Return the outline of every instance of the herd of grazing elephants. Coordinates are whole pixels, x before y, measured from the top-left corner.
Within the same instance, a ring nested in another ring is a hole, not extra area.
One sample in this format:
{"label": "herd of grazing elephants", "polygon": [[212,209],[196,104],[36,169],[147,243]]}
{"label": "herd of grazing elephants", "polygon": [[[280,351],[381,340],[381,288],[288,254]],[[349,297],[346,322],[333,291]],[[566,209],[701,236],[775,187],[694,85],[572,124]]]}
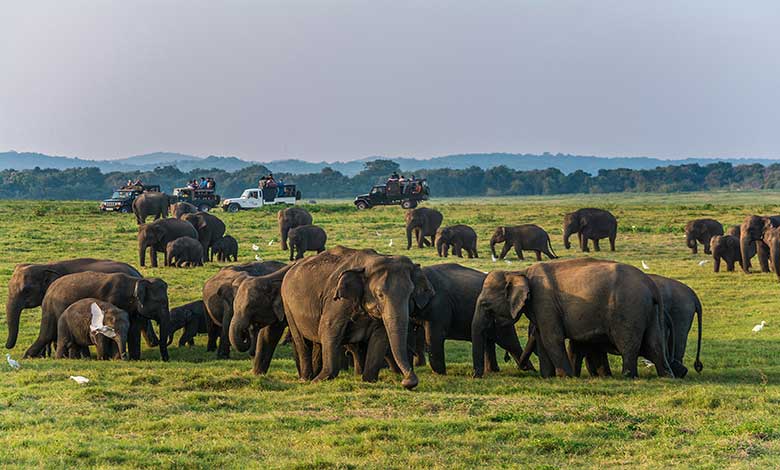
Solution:
{"label": "herd of grazing elephants", "polygon": [[[413,368],[429,362],[433,372],[446,375],[445,340],[471,341],[474,377],[498,370],[496,345],[523,370],[535,370],[529,358],[536,354],[541,377],[580,375],[583,360],[591,376],[611,376],[607,353],[622,357],[622,375],[636,378],[639,355],[653,363],[658,376],[683,377],[688,373],[683,361],[688,335],[695,317],[699,318],[695,370],[701,371],[702,306],[695,292],[683,283],[661,276],[649,275],[632,266],[608,260],[583,258],[536,263],[520,271],[495,270],[488,273],[451,263],[422,267],[405,256],[381,254],[372,249],[326,248],[327,234],[304,208],[290,207],[277,213],[282,250],[290,250],[290,265],[271,260],[226,266],[205,282],[201,299],[169,309],[168,286],[161,278],[144,278],[136,268],[122,262],[84,258],[47,263],[17,265],[10,280],[6,308],[8,329],[7,348],[15,348],[22,310],[40,306],[42,313],[39,335],[24,357],[50,356],[54,347],[56,357],[90,357],[89,346],[95,345],[98,358],[140,359],[142,335],[149,346],[158,346],[164,361],[176,331],[183,330],[178,346],[192,345],[197,334],[208,333],[207,349],[226,359],[232,349],[252,355],[254,374],[267,373],[276,348],[288,330],[287,341],[291,341],[299,376],[306,380],[332,379],[349,366],[366,381],[375,381],[384,366],[402,375],[402,385],[410,390],[419,383]],[[215,216],[180,204],[171,207],[137,205],[139,264],[144,267],[146,250],[150,250],[151,266],[157,266],[157,252],[164,252],[166,267],[199,266],[217,255],[220,261],[237,260],[238,241],[225,234],[225,224]],[[757,253],[762,270],[769,271],[769,261],[780,277],[780,216],[750,216],[724,234],[723,225],[712,219],[697,219],[685,225],[686,245],[696,254],[698,242],[714,257],[716,273],[723,259],[730,271],[737,262],[748,273],[751,259]],[[444,226],[441,211],[418,207],[405,213],[407,248],[435,247],[439,256],[478,257],[476,232],[467,225]],[[563,240],[565,248],[576,233],[581,251],[600,250],[599,240],[606,238],[614,252],[617,232],[617,219],[605,210],[586,208],[564,215]],[[557,258],[547,232],[536,224],[497,227],[489,242],[493,259],[504,259],[512,248],[520,260],[525,250],[534,252],[538,261]],[[529,321],[526,347],[522,346],[515,325],[523,314]],[[104,328],[96,329],[93,320],[95,309],[101,310]],[[505,243],[499,255],[494,248],[497,243]],[[144,223],[148,215],[157,217],[152,223]],[[158,323],[159,339],[151,323]],[[306,251],[318,254],[303,258]]]}

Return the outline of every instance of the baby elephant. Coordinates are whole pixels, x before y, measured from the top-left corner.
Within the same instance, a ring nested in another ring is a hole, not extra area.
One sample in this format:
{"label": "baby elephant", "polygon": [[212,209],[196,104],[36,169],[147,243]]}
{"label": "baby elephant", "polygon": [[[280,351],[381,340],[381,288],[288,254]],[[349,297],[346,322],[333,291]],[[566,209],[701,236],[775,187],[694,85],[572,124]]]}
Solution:
{"label": "baby elephant", "polygon": [[211,256],[211,261],[213,262],[215,253],[217,257],[218,262],[229,262],[232,257],[237,263],[238,243],[235,238],[229,235],[226,235],[219,239],[212,245]]}
{"label": "baby elephant", "polygon": [[290,251],[290,261],[303,258],[306,251],[316,251],[318,254],[325,250],[325,246],[327,241],[327,235],[324,229],[315,225],[304,225],[295,227],[289,230],[288,234]]}
{"label": "baby elephant", "polygon": [[167,265],[179,267],[185,266],[203,266],[203,247],[199,241],[191,237],[181,237],[169,242],[166,247],[166,259]]}
{"label": "baby elephant", "polygon": [[106,360],[114,358],[128,359],[126,345],[130,322],[128,313],[110,303],[92,298],[84,298],[70,305],[61,315],[58,321],[56,358],[77,358],[81,357],[90,358],[89,345],[95,345],[97,353],[97,358]]}
{"label": "baby elephant", "polygon": [[[737,263],[742,268],[743,262],[740,247],[740,242],[739,235],[734,236],[730,234],[721,236],[717,235],[712,237],[710,241],[710,250],[712,254],[714,262],[714,272],[719,272],[720,268],[721,260],[726,262],[727,271],[733,272]],[[748,246],[748,254],[751,259],[754,255],[756,250],[755,241]]]}
{"label": "baby elephant", "polygon": [[436,246],[437,252],[440,257],[447,257],[451,246],[452,248],[452,255],[463,258],[462,249],[466,250],[468,258],[478,258],[477,247],[477,234],[472,228],[466,225],[456,225],[438,229],[436,236]]}
{"label": "baby elephant", "polygon": [[556,259],[557,257],[552,248],[549,235],[544,229],[534,224],[526,224],[517,226],[498,227],[491,238],[490,243],[490,247],[493,257],[496,257],[495,244],[503,242],[505,243],[499,258],[503,260],[513,246],[516,254],[520,260],[524,259],[522,250],[535,251],[537,261],[541,261],[541,254],[543,253],[550,259]]}
{"label": "baby elephant", "polygon": [[170,334],[168,340],[168,345],[172,344],[174,337],[174,333],[180,329],[185,329],[179,341],[179,347],[183,347],[186,343],[190,346],[194,346],[194,338],[198,333],[208,333],[207,316],[204,302],[200,300],[176,307],[170,310]]}

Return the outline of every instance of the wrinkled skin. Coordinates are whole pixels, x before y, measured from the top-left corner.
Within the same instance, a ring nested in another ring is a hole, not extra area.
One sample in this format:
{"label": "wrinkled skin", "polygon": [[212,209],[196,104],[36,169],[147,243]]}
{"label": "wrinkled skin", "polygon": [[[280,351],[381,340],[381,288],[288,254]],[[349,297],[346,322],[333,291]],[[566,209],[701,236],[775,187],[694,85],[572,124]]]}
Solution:
{"label": "wrinkled skin", "polygon": [[[8,333],[6,348],[10,349],[15,346],[18,335],[20,317],[23,309],[34,308],[40,306],[48,287],[57,279],[65,275],[86,271],[92,271],[108,273],[123,273],[138,278],[142,278],[141,274],[134,268],[128,264],[109,260],[101,260],[90,258],[79,258],[70,260],[41,264],[19,264],[15,268],[8,285],[8,295],[6,305],[6,319],[8,327]],[[156,347],[156,338],[154,340]]]}
{"label": "wrinkled skin", "polygon": [[187,266],[191,267],[198,266],[203,266],[203,253],[202,246],[198,240],[190,237],[180,237],[168,243],[166,247],[166,265],[173,267],[178,267]]}
{"label": "wrinkled skin", "polygon": [[168,361],[167,340],[170,321],[167,291],[167,284],[160,278],[140,279],[123,274],[110,274],[89,272],[65,275],[53,282],[47,291],[41,307],[42,313],[41,326],[38,338],[25,353],[25,357],[41,357],[47,345],[57,339],[57,321],[62,314],[72,303],[85,298],[96,298],[114,305],[118,308],[127,311],[130,316],[130,326],[127,344],[130,359],[135,360],[140,359],[140,330],[148,319],[158,321],[160,336],[159,346],[161,357],[164,361]]}
{"label": "wrinkled skin", "polygon": [[[556,259],[557,257],[552,248],[549,235],[545,230],[538,226],[533,224],[526,224],[517,226],[503,226],[496,229],[490,240],[490,249],[493,256],[503,260],[513,246],[518,259],[524,260],[522,250],[534,251],[536,255],[537,261],[541,261],[541,254],[543,253],[550,259]],[[504,246],[499,256],[496,255],[495,244],[504,242]]]}
{"label": "wrinkled skin", "polygon": [[[411,249],[413,235],[418,248],[423,248],[423,246],[434,246],[437,232],[441,225],[443,220],[443,215],[437,210],[423,207],[409,210],[405,213],[406,232],[407,242],[407,249]],[[430,237],[429,241],[426,237]]]}
{"label": "wrinkled skin", "polygon": [[198,212],[197,207],[192,204],[185,202],[179,202],[170,206],[170,212],[173,217],[179,219],[185,214]]}
{"label": "wrinkled skin", "polygon": [[[80,356],[89,359],[89,345],[95,345],[98,359],[107,360],[114,358],[114,351],[119,359],[128,360],[126,344],[130,326],[129,313],[109,303],[93,298],[86,298],[72,304],[63,312],[58,321],[56,358],[76,358]],[[92,317],[91,308],[92,303],[97,304],[104,313],[103,324],[114,329],[116,335],[111,338],[100,333],[91,333],[90,326]],[[115,347],[110,347],[112,342]]]}
{"label": "wrinkled skin", "polygon": [[291,207],[279,211],[277,214],[277,220],[280,232],[281,242],[281,249],[285,251],[289,249],[287,241],[288,241],[288,234],[289,230],[295,227],[306,225],[312,225],[313,221],[312,216],[305,209],[298,207]]}
{"label": "wrinkled skin", "polygon": [[[710,243],[710,251],[713,257],[713,268],[716,273],[720,271],[721,260],[725,261],[728,272],[734,272],[736,263],[742,268],[743,265],[740,247],[739,233],[739,228],[737,225],[737,235],[730,234],[721,236],[712,236]],[[747,252],[750,258],[754,257],[756,250],[756,241],[749,244]]]}
{"label": "wrinkled skin", "polygon": [[169,205],[169,200],[167,194],[156,192],[145,192],[134,199],[132,204],[133,212],[136,218],[138,225],[144,224],[148,216],[153,216],[155,220],[168,217]]}
{"label": "wrinkled skin", "polygon": [[[237,286],[233,286],[233,281],[243,273],[247,273],[252,276],[260,276],[272,273],[284,267],[284,263],[273,261],[268,261],[225,267],[205,282],[203,289],[203,299],[210,322],[214,326],[210,327],[208,351],[217,349],[217,358],[226,359],[230,354],[230,342],[229,337],[230,325],[233,314],[233,305]],[[216,336],[220,337],[218,346],[216,346]]]}
{"label": "wrinkled skin", "polygon": [[198,232],[196,237],[202,245],[204,261],[211,259],[210,251],[213,245],[221,238],[225,235],[225,224],[217,217],[207,212],[199,212],[192,214],[186,214],[182,216],[182,220],[186,221],[192,224]]}
{"label": "wrinkled skin", "polygon": [[565,248],[569,249],[571,245],[569,240],[570,236],[576,233],[578,237],[580,248],[584,253],[589,251],[588,242],[592,239],[595,251],[600,251],[599,240],[605,238],[609,239],[610,247],[611,251],[615,251],[615,242],[617,231],[617,219],[609,212],[601,209],[585,208],[565,215],[563,225],[563,239]]}
{"label": "wrinkled skin", "polygon": [[693,255],[698,253],[698,243],[701,243],[704,247],[705,254],[711,254],[710,245],[711,238],[714,236],[722,236],[724,233],[722,224],[716,220],[707,218],[693,220],[687,223],[685,227],[686,244],[691,250]]}
{"label": "wrinkled skin", "polygon": [[[179,238],[184,237],[198,238],[198,234],[194,227],[189,223],[185,221],[177,219],[161,219],[148,224],[140,225],[137,237],[139,248],[139,264],[145,267],[145,256],[147,247],[150,251],[151,267],[157,267],[157,252],[165,254],[168,243]],[[167,256],[163,265],[168,266]]]}
{"label": "wrinkled skin", "polygon": [[246,352],[251,348],[252,331],[258,331],[253,364],[253,374],[266,374],[275,350],[287,325],[284,309],[280,292],[283,279],[292,266],[291,264],[264,276],[251,276],[246,273],[242,273],[232,282],[235,289],[233,308],[233,315],[230,323],[229,334],[230,343],[237,351]]}
{"label": "wrinkled skin", "polygon": [[576,259],[536,264],[517,272],[493,271],[486,277],[477,305],[472,326],[472,353],[475,377],[482,377],[484,368],[485,331],[492,327],[497,330],[513,328],[522,313],[536,326],[526,349],[537,349],[542,377],[574,375],[565,346],[566,339],[588,344],[612,344],[623,358],[623,375],[637,378],[637,359],[640,354],[655,364],[659,376],[674,376],[667,360],[661,320],[664,306],[660,292],[650,278],[632,266],[603,260],[587,259]]}
{"label": "wrinkled skin", "polygon": [[290,261],[303,258],[306,251],[315,251],[318,253],[324,252],[327,239],[327,235],[324,229],[318,226],[312,225],[305,225],[292,228],[288,232],[288,241],[290,249]]}
{"label": "wrinkled skin", "polygon": [[780,226],[780,216],[766,216],[750,215],[744,220],[740,227],[740,248],[742,260],[742,269],[744,273],[749,274],[751,269],[750,245],[755,241],[755,248],[756,252],[762,272],[769,272],[769,248],[764,239],[765,232],[773,228]]}
{"label": "wrinkled skin", "polygon": [[181,329],[184,330],[180,338],[178,345],[182,347],[186,345],[195,346],[194,338],[200,333],[208,333],[208,318],[204,302],[201,300],[192,302],[170,309],[170,321],[169,336],[167,342],[169,346],[173,343],[175,332]]}
{"label": "wrinkled skin", "polygon": [[225,235],[214,243],[212,248],[210,261],[214,261],[214,257],[216,254],[218,262],[229,262],[230,260],[237,261],[238,247],[238,243],[235,238],[229,235]]}
{"label": "wrinkled skin", "polygon": [[477,245],[477,234],[472,228],[466,225],[455,225],[439,229],[436,235],[436,239],[435,243],[438,255],[446,258],[451,247],[453,256],[463,257],[462,250],[466,250],[468,258],[478,258]]}
{"label": "wrinkled skin", "polygon": [[[423,340],[422,345],[428,344],[430,364],[433,371],[439,374],[446,374],[445,352],[444,347],[445,340],[472,341],[471,328],[476,305],[486,274],[457,264],[440,264],[422,268],[423,273],[435,291],[435,295],[424,308],[414,308],[411,313],[411,322],[422,325],[416,331]],[[502,336],[497,336],[494,331],[487,331],[486,336],[489,343],[497,344],[509,352],[521,369],[528,370],[533,368],[527,360],[524,365],[519,362],[523,349],[514,329],[501,330]],[[486,361],[491,371],[498,371],[498,365],[495,356],[495,347],[491,345],[486,350]],[[416,335],[411,342],[420,350]]]}
{"label": "wrinkled skin", "polygon": [[[409,312],[411,303],[423,309],[435,293],[419,266],[402,256],[384,256],[371,249],[355,250],[339,246],[299,261],[290,268],[282,283],[282,298],[289,327],[299,359],[299,372],[302,379],[328,380],[337,376],[340,368],[340,353],[344,344],[366,343],[366,354],[363,379],[369,381],[376,380],[389,346],[396,364],[403,375],[402,385],[409,390],[419,383],[409,361],[408,346]],[[313,377],[312,352],[314,343],[321,344],[322,370]]]}

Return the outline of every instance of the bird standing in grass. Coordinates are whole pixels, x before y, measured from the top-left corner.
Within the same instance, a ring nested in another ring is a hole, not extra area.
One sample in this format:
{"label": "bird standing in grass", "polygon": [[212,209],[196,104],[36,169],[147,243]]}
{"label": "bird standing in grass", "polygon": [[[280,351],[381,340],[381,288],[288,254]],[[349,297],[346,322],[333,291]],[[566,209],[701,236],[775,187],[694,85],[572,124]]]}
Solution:
{"label": "bird standing in grass", "polygon": [[756,333],[760,331],[766,326],[766,322],[765,321],[761,321],[761,323],[754,326],[752,330],[752,332]]}
{"label": "bird standing in grass", "polygon": [[20,363],[17,361],[11,358],[10,354],[6,354],[6,356],[7,362],[10,367],[15,370],[19,370],[20,368]]}
{"label": "bird standing in grass", "polygon": [[642,259],[641,263],[643,270],[647,271],[648,270],[650,269],[649,265],[643,260]]}

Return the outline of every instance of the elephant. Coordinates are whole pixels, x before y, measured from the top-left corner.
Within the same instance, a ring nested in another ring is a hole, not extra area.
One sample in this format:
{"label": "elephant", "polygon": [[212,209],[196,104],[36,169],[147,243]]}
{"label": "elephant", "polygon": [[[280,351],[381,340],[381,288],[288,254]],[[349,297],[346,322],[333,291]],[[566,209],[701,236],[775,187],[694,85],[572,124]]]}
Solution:
{"label": "elephant", "polygon": [[[203,300],[211,325],[207,350],[211,351],[217,349],[217,358],[228,358],[230,353],[230,342],[229,338],[230,324],[233,314],[233,307],[235,292],[238,286],[233,286],[233,281],[243,273],[247,273],[252,276],[260,276],[272,273],[284,267],[284,263],[273,261],[266,261],[226,267],[207,280],[203,288]],[[220,339],[218,349],[215,341],[218,335]]]}
{"label": "elephant", "polygon": [[462,253],[462,249],[466,250],[468,258],[478,258],[477,245],[477,234],[472,228],[466,225],[455,225],[441,228],[437,231],[435,244],[439,257],[447,257],[451,246],[452,252],[454,256],[463,257]]}
{"label": "elephant", "polygon": [[495,244],[503,242],[505,243],[500,255],[498,258],[503,260],[513,246],[516,254],[520,260],[524,259],[522,250],[534,251],[536,255],[537,261],[541,261],[541,254],[543,253],[550,259],[556,259],[558,258],[552,248],[550,238],[547,232],[540,227],[534,224],[525,224],[517,226],[503,226],[496,229],[490,240],[490,249],[493,257],[496,257]]}
{"label": "elephant", "polygon": [[306,251],[315,251],[318,253],[324,252],[327,239],[327,235],[324,229],[315,225],[305,225],[292,228],[288,232],[288,240],[290,248],[290,261],[303,258]]}
{"label": "elephant", "polygon": [[[93,298],[85,298],[77,301],[67,307],[58,320],[57,329],[57,345],[56,358],[70,357],[75,359],[79,357],[90,358],[89,345],[95,345],[98,359],[107,360],[117,356],[123,360],[127,360],[127,341],[130,324],[129,313],[109,303]],[[91,326],[93,314],[91,310],[94,303],[103,313],[102,324],[110,329],[104,331],[98,330],[92,331]]]}
{"label": "elephant", "polygon": [[[471,328],[477,300],[486,276],[483,272],[452,263],[422,267],[422,271],[436,293],[424,308],[414,308],[410,314],[411,321],[422,326],[415,330],[424,330],[424,340],[423,345],[428,344],[431,369],[438,374],[446,374],[445,354],[444,347],[445,340],[472,341]],[[514,328],[497,331],[501,336],[488,334],[487,341],[500,346],[506,350],[517,360],[521,357],[523,350]],[[486,350],[486,360],[491,371],[499,371],[496,359],[495,347],[491,345]],[[519,368],[526,370],[533,368],[527,360],[524,364],[517,362]],[[415,339],[423,336],[415,331]],[[418,354],[425,352],[418,349]]]}
{"label": "elephant", "polygon": [[566,250],[571,247],[568,237],[577,232],[581,250],[584,252],[589,252],[588,242],[592,239],[595,251],[600,251],[599,240],[608,237],[611,251],[615,251],[615,241],[617,233],[617,219],[609,212],[605,210],[592,208],[583,208],[571,213],[567,213],[564,218],[563,227],[563,240]]}
{"label": "elephant", "polygon": [[281,247],[283,251],[287,251],[289,248],[287,243],[289,230],[292,228],[303,225],[312,225],[313,221],[312,216],[305,209],[297,207],[291,207],[279,211],[277,214],[277,219],[280,231],[281,243]]}
{"label": "elephant", "polygon": [[166,249],[166,265],[173,267],[191,266],[203,266],[203,251],[202,246],[197,239],[189,237],[181,237],[167,243]]}
{"label": "elephant", "polygon": [[[413,303],[418,308],[424,308],[435,294],[433,288],[423,274],[421,268],[406,257],[381,255],[370,249],[359,250],[338,246],[322,253],[300,260],[291,267],[282,281],[281,294],[288,324],[299,360],[299,373],[302,379],[326,380],[335,378],[339,373],[341,346],[347,344],[367,343],[363,380],[376,381],[389,346],[396,364],[403,375],[402,386],[410,390],[418,385],[418,379],[409,362],[408,345],[409,312]],[[322,356],[322,368],[315,378],[312,372],[312,343],[320,343]]]}
{"label": "elephant", "polygon": [[206,212],[198,212],[193,214],[186,214],[182,216],[182,220],[186,221],[192,224],[198,232],[196,237],[201,243],[203,251],[203,257],[204,261],[211,259],[210,254],[210,250],[217,241],[225,235],[226,228],[224,223],[217,217]]}
{"label": "elephant", "polygon": [[135,360],[140,359],[140,330],[148,318],[158,322],[160,331],[159,349],[163,361],[168,361],[167,341],[170,321],[167,290],[167,284],[162,279],[156,278],[141,279],[124,274],[115,273],[82,272],[63,276],[52,283],[47,291],[42,303],[41,327],[38,338],[25,353],[25,357],[40,357],[47,345],[56,340],[57,334],[57,322],[62,313],[73,303],[84,298],[95,298],[112,304],[130,314],[130,328],[128,334],[127,346],[130,359]]}
{"label": "elephant", "polygon": [[170,319],[169,336],[166,343],[170,346],[173,342],[174,338],[174,333],[180,329],[184,330],[178,344],[180,348],[185,345],[194,346],[194,338],[200,333],[208,333],[208,318],[203,300],[198,300],[170,309]]}
{"label": "elephant", "polygon": [[485,333],[491,327],[497,329],[512,329],[522,313],[535,325],[526,349],[537,348],[541,377],[572,376],[574,372],[565,348],[565,339],[588,344],[610,344],[623,357],[623,376],[637,377],[637,359],[640,354],[654,363],[659,376],[675,377],[667,359],[661,319],[664,310],[663,299],[657,287],[649,277],[633,266],[605,260],[584,258],[535,264],[521,271],[492,271],[487,276],[478,300],[472,326],[472,355],[475,377],[483,376]]}
{"label": "elephant", "polygon": [[247,273],[241,273],[234,280],[232,284],[235,289],[233,305],[233,315],[229,325],[229,337],[230,343],[238,352],[247,352],[251,346],[251,332],[257,330],[255,351],[253,362],[253,373],[259,375],[267,372],[276,347],[280,340],[287,325],[284,308],[280,292],[283,279],[292,266],[292,264],[262,276],[251,276]]}
{"label": "elephant", "polygon": [[199,212],[196,206],[190,203],[184,202],[178,202],[170,206],[170,212],[174,218],[180,219],[184,214]]}
{"label": "elephant", "polygon": [[139,225],[145,224],[147,216],[153,216],[155,221],[161,218],[167,218],[169,213],[169,198],[165,193],[155,192],[145,192],[136,197],[132,204],[133,212]]}
{"label": "elephant", "polygon": [[740,227],[740,249],[742,260],[742,269],[745,274],[750,274],[751,265],[750,258],[750,247],[751,243],[755,242],[755,249],[762,272],[769,272],[769,247],[764,240],[765,233],[771,229],[780,226],[780,215],[770,216],[766,216],[750,215],[744,220]]}
{"label": "elephant", "polygon": [[213,261],[215,253],[219,262],[229,262],[231,258],[237,262],[238,249],[239,249],[237,240],[233,237],[229,235],[226,235],[216,241],[212,246],[211,256],[210,260]]}
{"label": "elephant", "polygon": [[713,236],[722,236],[724,232],[722,224],[715,219],[707,218],[693,220],[687,223],[685,227],[686,244],[691,250],[693,254],[698,254],[698,248],[697,242],[702,243],[705,254],[711,254],[710,245],[710,241]]}
{"label": "elephant", "polygon": [[[408,210],[405,214],[407,245],[407,249],[411,249],[412,243],[412,235],[414,235],[418,248],[423,248],[423,246],[434,246],[435,242],[436,234],[442,223],[443,219],[443,215],[437,210],[424,207]],[[431,237],[430,241],[424,237]]]}
{"label": "elephant", "polygon": [[149,248],[152,267],[157,267],[157,252],[161,252],[165,254],[164,266],[168,266],[167,251],[167,244],[172,241],[178,238],[185,237],[198,238],[198,233],[191,223],[182,220],[170,218],[172,219],[162,219],[140,226],[137,237],[139,246],[139,262],[140,266],[145,266],[145,259],[146,249]]}
{"label": "elephant", "polygon": [[[6,305],[6,317],[8,328],[8,334],[6,348],[11,349],[15,347],[18,335],[21,313],[23,309],[34,308],[40,306],[47,290],[51,283],[62,276],[79,272],[90,271],[109,273],[123,273],[138,278],[144,277],[135,268],[127,264],[110,260],[101,260],[90,258],[79,258],[43,264],[18,264],[15,268],[8,285],[8,295]],[[158,346],[158,340],[150,324],[142,330],[148,345],[153,346]]]}
{"label": "elephant", "polygon": [[[715,273],[719,273],[721,260],[726,261],[727,271],[733,272],[737,262],[742,268],[743,264],[740,248],[739,226],[737,226],[736,235],[730,234],[719,236],[712,236],[710,243],[710,251],[712,254],[714,263],[713,268]],[[756,250],[756,241],[749,244],[747,253],[750,258],[754,257]]]}

